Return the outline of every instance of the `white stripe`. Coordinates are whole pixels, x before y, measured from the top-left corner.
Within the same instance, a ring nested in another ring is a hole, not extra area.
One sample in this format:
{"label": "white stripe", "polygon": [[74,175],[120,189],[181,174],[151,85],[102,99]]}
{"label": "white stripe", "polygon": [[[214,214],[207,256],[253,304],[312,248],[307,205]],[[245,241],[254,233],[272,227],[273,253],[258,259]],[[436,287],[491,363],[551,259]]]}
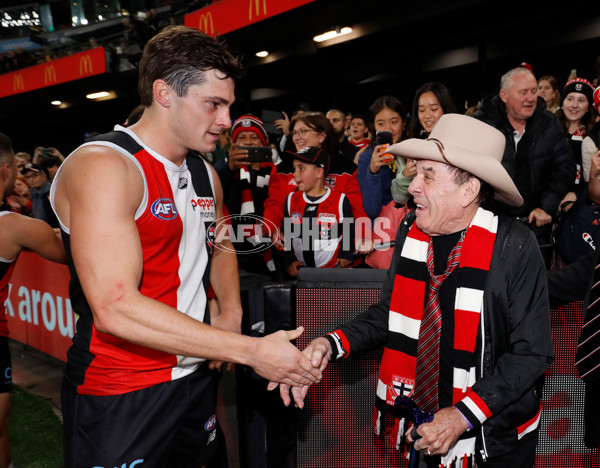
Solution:
{"label": "white stripe", "polygon": [[241,204],[240,213],[241,215],[245,214],[254,213],[254,205],[253,201],[246,201]]}
{"label": "white stripe", "polygon": [[459,368],[454,368],[453,381],[454,388],[460,389],[463,393],[467,392],[469,387],[471,387],[475,384],[476,378],[476,372],[475,367],[471,367],[469,371]]}
{"label": "white stripe", "polygon": [[248,170],[244,168],[240,168],[240,180],[244,180],[250,182],[250,174]]}
{"label": "white stripe", "polygon": [[541,418],[541,412],[540,412],[535,420],[530,426],[525,429],[522,433],[518,434],[518,438],[519,440],[527,434],[532,432],[536,430],[539,425]]}
{"label": "white stripe", "polygon": [[379,379],[378,378],[377,389],[377,397],[384,401],[386,401],[387,393],[387,388],[386,384]]}
{"label": "white stripe", "polygon": [[336,345],[337,350],[336,359],[338,359],[344,355],[345,353],[344,348],[343,348],[340,336],[336,333],[334,332],[330,334],[334,339],[334,341]]}
{"label": "white stripe", "polygon": [[390,331],[397,333],[401,333],[413,339],[418,339],[419,337],[420,320],[412,319],[394,311],[390,311],[389,318],[389,322],[388,326]]}
{"label": "white stripe", "polygon": [[428,242],[420,241],[411,237],[407,237],[405,240],[401,255],[406,258],[416,261],[421,262],[425,262],[427,259],[427,254]]}
{"label": "white stripe", "polygon": [[258,188],[261,188],[269,185],[269,183],[270,175],[263,176],[259,175],[257,178],[256,184]]}
{"label": "white stripe", "polygon": [[475,225],[480,227],[493,233],[497,232],[498,221],[498,217],[491,212],[479,207],[471,223],[471,226]]}
{"label": "white stripe", "polygon": [[476,313],[480,313],[482,309],[484,291],[472,288],[462,287],[457,288],[455,303],[455,309],[470,311]]}
{"label": "white stripe", "polygon": [[462,401],[475,416],[479,421],[482,425],[487,419],[487,418],[485,414],[484,414],[470,397],[465,397]]}

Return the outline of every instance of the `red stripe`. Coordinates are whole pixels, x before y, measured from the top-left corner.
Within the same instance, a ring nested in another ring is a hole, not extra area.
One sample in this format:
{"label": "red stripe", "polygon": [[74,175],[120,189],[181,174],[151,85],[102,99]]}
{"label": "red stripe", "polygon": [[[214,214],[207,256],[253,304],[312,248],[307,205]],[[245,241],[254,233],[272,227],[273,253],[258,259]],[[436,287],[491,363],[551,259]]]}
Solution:
{"label": "red stripe", "polygon": [[382,357],[380,366],[379,379],[387,385],[391,384],[393,375],[399,375],[408,379],[414,380],[416,365],[416,356],[410,356],[403,352],[385,348]]}
{"label": "red stripe", "polygon": [[400,313],[409,318],[417,320],[421,320],[423,312],[423,300],[425,293],[425,282],[404,277],[400,275],[396,275],[393,288],[390,309],[391,313]]}
{"label": "red stripe", "polygon": [[535,416],[523,424],[517,427],[517,430],[518,434],[521,434],[535,423],[539,416],[541,412],[541,405]]}
{"label": "red stripe", "polygon": [[475,312],[456,309],[454,315],[456,324],[460,323],[460,327],[455,327],[454,344],[454,349],[467,351],[471,353],[475,353],[476,342],[480,319],[480,314]]}
{"label": "red stripe", "polygon": [[468,230],[464,240],[468,243],[469,248],[462,251],[461,256],[461,267],[468,267],[488,271],[491,260],[493,251],[492,247],[495,239],[496,234],[476,225],[472,225]]}
{"label": "red stripe", "polygon": [[490,418],[492,415],[492,413],[483,400],[474,392],[470,392],[467,396],[471,399],[476,406],[483,412],[486,417],[486,418]]}

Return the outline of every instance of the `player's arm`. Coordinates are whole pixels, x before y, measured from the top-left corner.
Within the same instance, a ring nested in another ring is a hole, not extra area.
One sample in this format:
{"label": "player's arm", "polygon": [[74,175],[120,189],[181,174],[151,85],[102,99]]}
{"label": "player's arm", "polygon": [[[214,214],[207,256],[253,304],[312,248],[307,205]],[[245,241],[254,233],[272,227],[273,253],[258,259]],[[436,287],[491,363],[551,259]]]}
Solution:
{"label": "player's arm", "polygon": [[92,311],[96,328],[100,331],[143,346],[169,353],[225,361],[231,361],[252,366],[261,375],[272,380],[308,383],[318,380],[321,372],[312,368],[309,361],[288,341],[301,334],[301,330],[277,333],[261,339],[255,339],[206,325],[160,302],[144,296],[138,290],[143,270],[141,245],[134,218],[135,212],[143,196],[143,181],[139,171],[132,162],[111,149],[92,146],[80,149],[66,160],[57,186],[56,203],[60,218],[70,228],[72,256],[82,287]]}
{"label": "player's arm", "polygon": [[41,220],[15,213],[9,216],[5,216],[0,223],[1,237],[3,258],[15,258],[22,249],[30,250],[47,259],[59,263],[66,263],[66,257],[63,245],[57,234],[50,225]]}
{"label": "player's arm", "polygon": [[15,235],[19,235],[19,242],[23,248],[33,251],[48,260],[59,263],[66,264],[66,256],[63,244],[56,231],[48,224],[41,220],[21,215],[17,216],[18,221],[13,224],[13,228],[16,229]]}

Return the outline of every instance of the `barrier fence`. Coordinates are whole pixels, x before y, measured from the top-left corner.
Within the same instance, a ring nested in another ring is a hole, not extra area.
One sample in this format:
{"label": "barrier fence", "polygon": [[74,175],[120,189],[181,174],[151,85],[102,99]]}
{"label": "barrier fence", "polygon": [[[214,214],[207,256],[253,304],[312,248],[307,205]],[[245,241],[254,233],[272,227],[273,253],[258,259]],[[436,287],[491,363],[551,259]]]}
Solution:
{"label": "barrier fence", "polygon": [[[305,410],[296,412],[296,444],[291,443],[284,449],[287,454],[296,454],[296,468],[322,467],[337,468],[405,466],[405,462],[396,458],[371,441],[371,412],[381,351],[373,351],[355,359],[339,362],[329,366],[322,382],[309,391]],[[294,328],[294,321],[307,330],[296,343],[301,349],[314,337],[331,330],[338,324],[350,319],[377,300],[385,272],[381,270],[360,269],[350,270],[323,270],[306,268],[302,270],[296,285],[263,283],[255,277],[241,278],[245,312],[245,330],[256,329],[255,324],[263,320],[267,334],[279,328]],[[574,366],[574,356],[582,320],[581,303],[574,303],[551,311],[552,329],[556,358],[555,363],[547,370],[542,405],[542,416],[535,468],[558,467],[600,467],[600,452],[587,449],[583,443],[583,385]],[[11,338],[26,344],[64,361],[74,333],[76,319],[68,295],[69,272],[66,266],[49,262],[30,252],[23,252],[19,258],[11,279],[9,295],[6,306]],[[246,459],[253,457],[241,455],[242,467],[254,465]],[[277,458],[284,456],[279,442]]]}

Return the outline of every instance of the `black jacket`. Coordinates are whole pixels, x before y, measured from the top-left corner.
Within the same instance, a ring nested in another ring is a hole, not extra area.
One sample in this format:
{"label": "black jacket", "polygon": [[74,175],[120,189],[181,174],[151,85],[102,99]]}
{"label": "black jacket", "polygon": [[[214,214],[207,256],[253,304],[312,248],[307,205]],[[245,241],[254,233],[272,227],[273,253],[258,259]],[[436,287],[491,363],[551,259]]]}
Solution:
{"label": "black jacket", "polygon": [[[517,427],[534,418],[540,407],[544,372],[554,359],[547,288],[547,273],[534,236],[525,225],[513,219],[501,216],[485,289],[483,321],[484,335],[479,337],[478,342],[484,344],[478,351],[477,380],[472,389],[485,403],[493,415],[480,426],[478,421],[470,421],[478,432],[476,449],[488,457],[497,456],[512,450],[517,442]],[[401,224],[397,233],[395,250],[378,302],[340,329],[346,336],[350,346],[349,355],[384,345],[387,340],[389,312],[393,286],[404,241],[415,216],[411,213]]]}
{"label": "black jacket", "polygon": [[505,135],[506,143],[502,164],[514,181],[525,202],[522,207],[516,208],[498,203],[498,212],[520,217],[527,216],[534,208],[541,208],[551,216],[556,213],[559,203],[571,187],[575,178],[576,170],[568,140],[555,115],[547,110],[545,101],[539,97],[535,112],[527,121],[525,132],[516,149],[514,139],[514,129],[508,119],[505,105],[497,94],[483,99],[479,110],[472,116],[500,130]]}

